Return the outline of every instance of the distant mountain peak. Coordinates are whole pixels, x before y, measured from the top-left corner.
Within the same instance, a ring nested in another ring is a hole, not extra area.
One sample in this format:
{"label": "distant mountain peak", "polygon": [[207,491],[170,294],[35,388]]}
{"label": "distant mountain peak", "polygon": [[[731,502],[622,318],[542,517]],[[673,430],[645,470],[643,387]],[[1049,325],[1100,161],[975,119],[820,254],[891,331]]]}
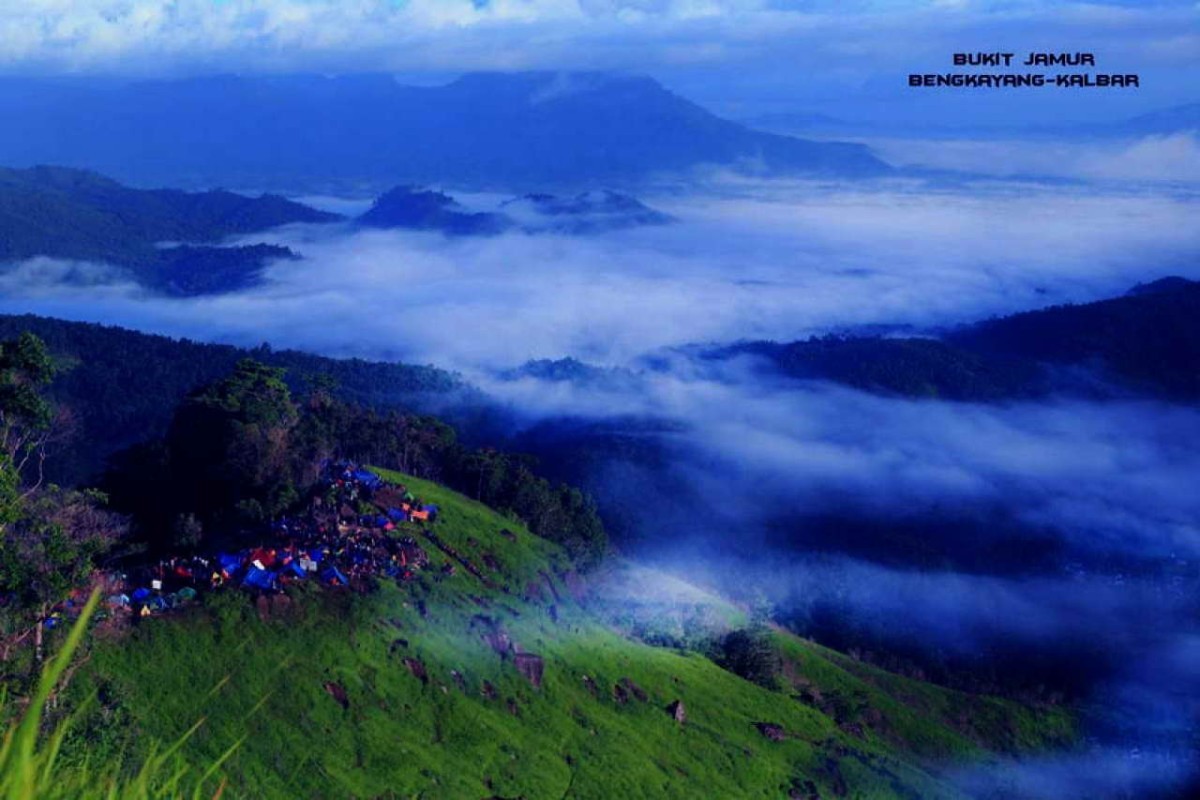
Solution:
{"label": "distant mountain peak", "polygon": [[660,175],[686,176],[701,168],[743,169],[752,164],[757,174],[867,177],[888,174],[891,169],[860,144],[805,140],[756,131],[715,115],[644,75],[610,72],[470,73],[442,86],[407,86],[390,75],[321,75],[233,76],[140,82],[93,79],[43,81],[6,78],[0,82],[0,164],[60,163],[93,168],[139,185],[254,186],[292,193],[337,191],[332,187],[380,188],[397,183],[521,191],[548,189],[559,193],[596,185],[629,186]]}

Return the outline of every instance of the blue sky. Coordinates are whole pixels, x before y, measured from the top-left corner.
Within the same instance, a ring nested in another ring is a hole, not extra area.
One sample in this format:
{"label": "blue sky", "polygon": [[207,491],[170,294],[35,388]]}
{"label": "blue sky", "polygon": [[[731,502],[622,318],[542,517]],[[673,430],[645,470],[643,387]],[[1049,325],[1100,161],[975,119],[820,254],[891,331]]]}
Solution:
{"label": "blue sky", "polygon": [[[59,73],[165,75],[229,72],[347,72],[383,70],[426,81],[478,69],[614,69],[648,73],[722,113],[743,116],[775,111],[812,110],[858,119],[964,115],[979,120],[1106,119],[1200,99],[1200,5],[1195,0],[1058,2],[978,0],[462,0],[0,0],[0,72],[27,74]],[[1140,92],[1067,92],[981,96],[915,95],[903,85],[908,72],[945,69],[956,50],[997,49],[1019,52],[1042,49],[1096,51],[1101,69],[1145,75]]]}

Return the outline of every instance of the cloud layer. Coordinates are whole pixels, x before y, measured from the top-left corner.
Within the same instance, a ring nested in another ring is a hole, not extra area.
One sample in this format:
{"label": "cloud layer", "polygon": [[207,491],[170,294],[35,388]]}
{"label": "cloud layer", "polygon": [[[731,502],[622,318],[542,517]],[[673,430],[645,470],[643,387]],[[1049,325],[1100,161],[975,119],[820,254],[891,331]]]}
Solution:
{"label": "cloud layer", "polygon": [[[152,298],[127,285],[73,287],[60,282],[62,268],[38,262],[7,278],[2,309],[128,324],[158,332],[255,344],[263,340],[332,354],[403,358],[471,371],[518,364],[528,358],[572,356],[617,365],[653,349],[695,342],[747,338],[789,339],[862,325],[937,326],[1056,303],[1086,301],[1121,293],[1135,283],[1173,273],[1200,278],[1197,202],[1189,193],[1107,192],[1003,184],[980,189],[931,189],[906,183],[847,188],[820,184],[732,181],[698,194],[666,194],[646,200],[681,219],[678,224],[588,237],[512,234],[490,238],[446,239],[438,234],[354,230],[337,226],[290,228],[264,236],[305,254],[303,262],[282,262],[269,269],[265,286],[237,295],[181,301]],[[477,206],[495,199],[471,198]]]}

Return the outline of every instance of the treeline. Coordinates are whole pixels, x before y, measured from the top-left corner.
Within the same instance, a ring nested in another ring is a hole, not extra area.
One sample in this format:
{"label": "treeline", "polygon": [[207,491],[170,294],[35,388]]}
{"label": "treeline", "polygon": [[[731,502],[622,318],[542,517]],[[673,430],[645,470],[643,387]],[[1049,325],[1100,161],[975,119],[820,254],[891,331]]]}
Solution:
{"label": "treeline", "polygon": [[332,359],[295,351],[276,351],[264,346],[251,350],[140,333],[115,327],[22,315],[0,317],[0,338],[15,338],[28,330],[47,344],[57,371],[46,392],[67,418],[63,423],[72,435],[55,448],[46,463],[47,479],[67,486],[96,481],[109,456],[138,442],[163,436],[178,404],[197,386],[208,384],[228,374],[240,359],[250,356],[269,365],[287,369],[285,380],[292,392],[305,392],[319,383],[337,398],[358,406],[378,408],[420,406],[431,397],[446,397],[469,389],[456,375],[431,367],[348,359]]}
{"label": "treeline", "polygon": [[136,535],[151,549],[165,552],[199,545],[207,538],[236,539],[246,534],[259,537],[265,523],[289,511],[317,482],[328,459],[344,458],[391,467],[443,483],[522,520],[532,532],[563,545],[581,568],[592,566],[606,553],[608,542],[593,501],[576,488],[552,484],[535,473],[532,459],[491,450],[471,449],[460,443],[453,428],[429,416],[376,411],[339,400],[319,386],[297,401],[284,379],[284,370],[244,358],[228,376],[193,392],[179,405],[163,438],[133,447],[116,457],[103,483],[116,508],[133,516]]}

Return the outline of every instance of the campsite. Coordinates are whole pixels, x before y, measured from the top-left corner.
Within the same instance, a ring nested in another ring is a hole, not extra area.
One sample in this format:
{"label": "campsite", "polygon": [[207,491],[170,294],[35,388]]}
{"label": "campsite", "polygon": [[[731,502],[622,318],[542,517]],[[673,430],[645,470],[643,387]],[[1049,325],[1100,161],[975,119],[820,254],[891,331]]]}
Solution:
{"label": "campsite", "polygon": [[[219,552],[207,555],[175,555],[121,572],[99,571],[93,579],[106,590],[105,605],[110,614],[130,613],[138,619],[169,611],[196,600],[201,592],[235,587],[257,595],[281,593],[293,582],[309,580],[328,587],[362,586],[375,577],[408,581],[429,561],[413,534],[427,536],[425,526],[437,520],[438,506],[422,503],[402,486],[387,485],[377,474],[346,461],[326,465],[328,476],[314,492],[305,515],[284,517],[271,523],[263,533],[262,544],[235,552]],[[80,606],[79,592],[44,621],[56,626],[64,613]]]}

